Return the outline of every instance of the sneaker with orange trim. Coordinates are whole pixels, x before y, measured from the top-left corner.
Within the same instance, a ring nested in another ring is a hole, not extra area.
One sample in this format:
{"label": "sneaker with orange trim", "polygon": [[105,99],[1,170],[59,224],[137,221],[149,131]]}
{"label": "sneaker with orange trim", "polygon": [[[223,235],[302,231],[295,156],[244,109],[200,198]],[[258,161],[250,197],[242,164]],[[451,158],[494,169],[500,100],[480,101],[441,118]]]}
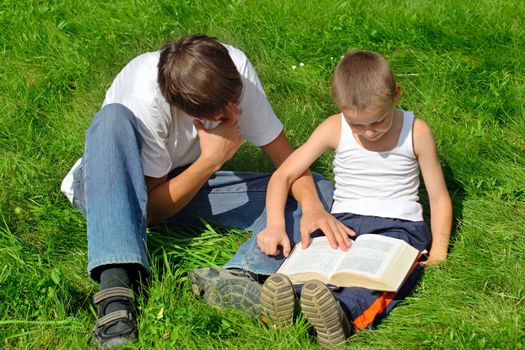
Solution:
{"label": "sneaker with orange trim", "polygon": [[346,340],[352,333],[352,328],[339,302],[335,297],[330,289],[322,282],[318,280],[312,280],[305,283],[302,289],[300,301],[302,311],[306,319],[315,329],[319,343],[322,348],[329,348],[340,345],[345,344]]}
{"label": "sneaker with orange trim", "polygon": [[263,314],[266,318],[269,324],[275,328],[280,329],[292,326],[295,306],[295,294],[293,286],[287,276],[278,273],[269,277],[265,282],[262,288],[260,298],[260,302]]}

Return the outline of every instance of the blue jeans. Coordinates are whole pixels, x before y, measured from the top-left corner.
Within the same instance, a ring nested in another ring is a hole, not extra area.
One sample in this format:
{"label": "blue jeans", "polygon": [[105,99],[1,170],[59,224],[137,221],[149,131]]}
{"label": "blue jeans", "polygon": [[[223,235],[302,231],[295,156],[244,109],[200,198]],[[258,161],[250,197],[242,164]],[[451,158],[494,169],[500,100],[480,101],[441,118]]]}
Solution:
{"label": "blue jeans", "polygon": [[[81,165],[81,169],[75,177],[73,202],[86,218],[88,235],[88,273],[97,280],[96,270],[100,267],[113,264],[137,264],[149,272],[146,238],[147,215],[146,211],[147,195],[140,155],[141,145],[137,120],[130,110],[119,104],[111,104],[103,107],[95,116],[86,134],[85,150]],[[226,264],[224,268],[240,268],[258,274],[273,274],[283,262],[283,256],[271,257],[264,254],[256,245],[256,236],[266,225],[265,201],[267,184],[271,174],[227,171],[218,171],[207,182],[188,205],[166,222],[169,226],[193,222],[197,217],[228,228],[243,229],[255,232],[251,238],[241,246],[233,258]],[[292,245],[300,241],[300,225],[301,210],[296,201],[289,197],[286,207],[286,225]],[[333,185],[321,175],[313,174],[319,196],[326,209],[331,208]],[[167,177],[173,177],[185,169],[175,169]]]}

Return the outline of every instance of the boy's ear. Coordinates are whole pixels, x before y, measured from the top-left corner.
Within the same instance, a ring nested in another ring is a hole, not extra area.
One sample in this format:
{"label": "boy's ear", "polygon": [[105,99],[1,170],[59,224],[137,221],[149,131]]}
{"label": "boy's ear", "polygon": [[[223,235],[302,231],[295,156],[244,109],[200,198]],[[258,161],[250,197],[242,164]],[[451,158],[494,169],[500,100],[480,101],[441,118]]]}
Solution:
{"label": "boy's ear", "polygon": [[396,85],[394,92],[393,100],[394,104],[398,103],[400,99],[401,87],[398,85]]}

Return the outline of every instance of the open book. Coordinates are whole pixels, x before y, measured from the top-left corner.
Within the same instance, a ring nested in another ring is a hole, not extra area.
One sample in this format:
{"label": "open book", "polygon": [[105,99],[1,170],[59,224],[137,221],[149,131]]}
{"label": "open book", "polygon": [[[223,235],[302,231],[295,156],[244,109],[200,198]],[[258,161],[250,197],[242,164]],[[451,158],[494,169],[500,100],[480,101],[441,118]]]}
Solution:
{"label": "open book", "polygon": [[307,249],[302,249],[299,243],[296,246],[277,272],[287,275],[293,283],[302,283],[312,279],[318,279],[328,284],[349,287],[364,287],[369,289],[385,291],[397,291],[415,264],[420,252],[403,240],[374,234],[364,234],[356,238],[351,248],[345,252],[339,249],[331,248],[326,236],[314,238]]}

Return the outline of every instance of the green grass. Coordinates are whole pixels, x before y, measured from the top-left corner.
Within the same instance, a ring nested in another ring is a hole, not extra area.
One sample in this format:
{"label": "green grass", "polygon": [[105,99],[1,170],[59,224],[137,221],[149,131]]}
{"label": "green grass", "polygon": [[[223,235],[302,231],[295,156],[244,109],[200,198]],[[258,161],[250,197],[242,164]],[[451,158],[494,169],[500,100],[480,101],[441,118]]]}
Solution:
{"label": "green grass", "polygon": [[[390,314],[377,330],[357,333],[348,343],[348,348],[417,349],[421,348],[466,349],[517,349],[525,347],[525,55],[525,3],[521,1],[317,1],[304,0],[230,1],[69,1],[3,0],[0,4],[0,272],[0,348],[69,349],[88,348],[95,315],[90,298],[97,286],[87,277],[86,222],[58,190],[62,178],[82,152],[84,133],[114,76],[133,56],[160,48],[166,40],[190,33],[204,32],[243,49],[255,65],[275,112],[279,115],[293,144],[298,146],[324,117],[336,111],[328,93],[330,75],[339,57],[352,47],[379,51],[391,62],[402,91],[401,107],[412,110],[432,126],[455,209],[455,224],[448,262],[427,270],[416,292]],[[267,331],[260,322],[237,312],[214,310],[192,298],[185,271],[197,266],[220,265],[228,260],[248,233],[216,230],[210,227],[202,232],[149,233],[154,277],[140,301],[140,340],[130,348],[219,349],[225,348],[278,349],[318,347],[310,329],[301,318],[292,332]],[[266,171],[272,169],[259,150],[244,145],[227,168]],[[314,169],[331,178],[329,154],[315,164]]]}

